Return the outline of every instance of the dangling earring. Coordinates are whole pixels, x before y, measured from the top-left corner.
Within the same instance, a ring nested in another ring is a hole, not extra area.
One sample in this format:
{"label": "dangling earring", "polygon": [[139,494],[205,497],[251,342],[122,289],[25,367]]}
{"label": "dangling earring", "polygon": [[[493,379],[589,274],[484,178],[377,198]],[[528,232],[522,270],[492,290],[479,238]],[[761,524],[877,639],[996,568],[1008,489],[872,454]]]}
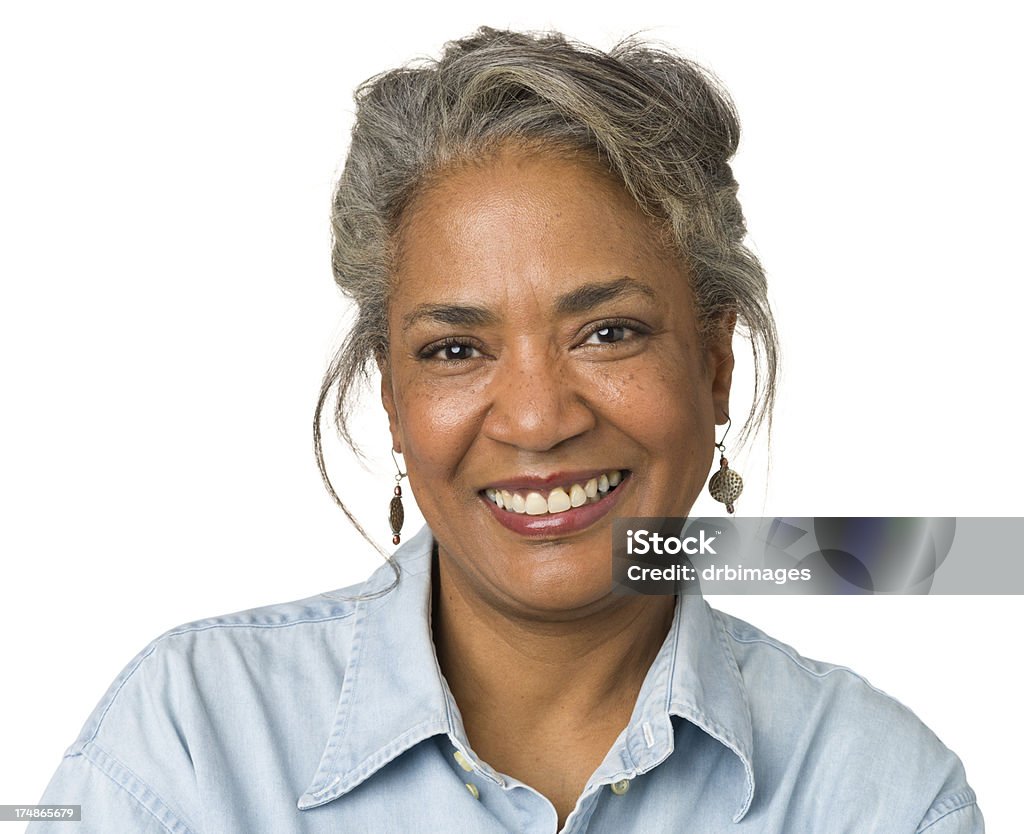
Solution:
{"label": "dangling earring", "polygon": [[728,425],[721,441],[714,444],[721,454],[720,469],[709,479],[708,488],[710,493],[714,499],[725,504],[728,514],[735,514],[734,502],[740,495],[743,488],[743,482],[741,477],[736,471],[729,468],[727,459],[724,455],[725,448],[724,441],[731,426],[731,419],[727,414]]}
{"label": "dangling earring", "polygon": [[402,502],[401,480],[408,474],[402,471],[395,457],[394,448],[391,453],[397,469],[396,480],[396,485],[394,489],[394,495],[390,501],[389,514],[389,520],[393,536],[392,540],[394,545],[398,545],[401,539],[400,535],[404,520],[404,508]]}

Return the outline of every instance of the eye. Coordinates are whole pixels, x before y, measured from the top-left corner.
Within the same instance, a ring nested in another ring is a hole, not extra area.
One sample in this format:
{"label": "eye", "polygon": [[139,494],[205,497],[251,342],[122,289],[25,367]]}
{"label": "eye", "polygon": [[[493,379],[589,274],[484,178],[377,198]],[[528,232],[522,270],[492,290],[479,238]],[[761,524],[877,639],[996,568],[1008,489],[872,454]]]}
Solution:
{"label": "eye", "polygon": [[599,324],[592,330],[582,344],[591,345],[613,345],[625,341],[631,341],[648,332],[636,322],[628,321],[607,321]]}
{"label": "eye", "polygon": [[477,348],[465,342],[455,338],[451,338],[428,346],[421,351],[420,359],[437,360],[449,363],[456,363],[475,358],[473,354],[479,354]]}
{"label": "eye", "polygon": [[620,341],[625,338],[626,328],[623,326],[605,326],[596,330],[591,334],[590,338],[596,338],[598,343],[612,343]]}

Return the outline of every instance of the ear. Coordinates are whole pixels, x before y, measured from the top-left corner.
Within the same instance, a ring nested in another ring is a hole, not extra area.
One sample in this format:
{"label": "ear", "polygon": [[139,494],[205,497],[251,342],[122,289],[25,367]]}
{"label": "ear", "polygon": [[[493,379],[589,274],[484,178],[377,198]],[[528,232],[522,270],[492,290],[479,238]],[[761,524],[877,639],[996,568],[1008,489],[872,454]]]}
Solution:
{"label": "ear", "polygon": [[734,357],[732,349],[732,340],[737,318],[735,311],[721,313],[713,323],[707,338],[706,353],[706,368],[711,384],[711,390],[716,424],[723,425],[728,421],[729,401],[734,364]]}
{"label": "ear", "polygon": [[375,357],[377,365],[381,375],[381,400],[388,417],[393,450],[398,453],[402,453],[401,428],[395,401],[392,376],[389,362],[381,353],[377,353]]}

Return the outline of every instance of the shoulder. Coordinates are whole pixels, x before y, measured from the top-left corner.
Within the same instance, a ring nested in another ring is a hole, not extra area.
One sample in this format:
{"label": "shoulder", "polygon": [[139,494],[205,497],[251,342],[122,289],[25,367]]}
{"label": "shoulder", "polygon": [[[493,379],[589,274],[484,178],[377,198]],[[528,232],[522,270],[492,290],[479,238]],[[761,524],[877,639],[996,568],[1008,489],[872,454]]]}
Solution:
{"label": "shoulder", "polygon": [[305,665],[322,660],[317,654],[329,641],[331,657],[342,664],[347,656],[358,595],[362,592],[365,582],[350,587],[326,592],[311,597],[248,609],[183,623],[152,639],[120,672],[94,710],[68,754],[90,741],[96,741],[125,710],[137,716],[157,712],[160,706],[169,707],[195,695],[230,684],[237,686],[252,678],[252,664],[257,661],[264,673],[298,671]]}
{"label": "shoulder", "polygon": [[759,781],[767,788],[793,791],[786,800],[797,805],[825,792],[837,803],[848,803],[869,816],[873,804],[889,813],[904,812],[913,831],[965,809],[976,814],[975,797],[958,757],[909,708],[848,667],[806,658],[792,647],[736,617],[714,610],[731,653],[735,658],[749,706],[754,739],[754,757]]}
{"label": "shoulder", "polygon": [[87,719],[77,739],[70,745],[46,795],[87,798],[89,803],[108,806],[111,821],[131,813],[158,820],[165,830],[195,831],[191,811],[198,806],[197,788],[203,768],[222,767],[234,772],[246,763],[233,760],[240,755],[266,759],[274,754],[273,742],[285,731],[310,749],[305,755],[312,760],[327,731],[323,723],[332,715],[351,647],[352,626],[366,583],[298,600],[269,605],[184,623],[152,639],[120,672]]}
{"label": "shoulder", "polygon": [[[794,648],[737,617],[713,609],[714,616],[720,624],[741,674],[752,709],[756,709],[766,695],[775,710],[788,704],[806,719],[829,715],[846,720],[862,720],[857,729],[862,736],[874,725],[886,721],[888,728],[921,735],[924,741],[938,741],[910,709],[848,667],[805,657]],[[770,696],[766,691],[766,685],[770,685]]]}
{"label": "shoulder", "polygon": [[[65,752],[65,762],[76,759],[101,772],[130,793],[151,792],[177,796],[188,795],[200,749],[207,756],[213,743],[245,744],[252,734],[254,717],[270,726],[302,725],[306,719],[293,713],[300,711],[318,715],[331,714],[351,647],[352,625],[362,584],[301,599],[239,611],[180,624],[151,640],[119,673],[89,716],[77,738]],[[310,726],[311,734],[322,728]]]}
{"label": "shoulder", "polygon": [[148,830],[138,820],[156,821],[161,830],[186,833],[197,830],[196,821],[211,808],[253,807],[276,789],[274,808],[293,806],[311,777],[324,749],[358,642],[357,623],[393,594],[397,573],[393,564],[384,564],[362,583],[304,598],[186,622],[152,639],[120,672],[87,719],[77,739],[69,746],[45,796],[83,801],[102,810],[103,830]]}
{"label": "shoulder", "polygon": [[[163,734],[179,747],[193,738],[234,732],[245,738],[245,721],[259,714],[268,722],[279,720],[301,725],[302,719],[284,717],[282,710],[316,710],[318,715],[333,713],[352,647],[358,613],[389,597],[397,587],[398,577],[416,566],[390,559],[361,582],[300,599],[242,610],[183,623],[152,639],[120,672],[95,708],[65,756],[83,753],[89,745],[162,760],[156,740]],[[405,550],[406,560],[416,556],[431,539],[426,528]]]}

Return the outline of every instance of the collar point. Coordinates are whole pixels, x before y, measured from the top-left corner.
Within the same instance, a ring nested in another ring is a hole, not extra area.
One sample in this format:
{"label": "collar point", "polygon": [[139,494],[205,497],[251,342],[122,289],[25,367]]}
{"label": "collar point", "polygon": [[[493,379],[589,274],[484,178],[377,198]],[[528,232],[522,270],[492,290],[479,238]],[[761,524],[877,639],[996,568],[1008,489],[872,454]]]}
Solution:
{"label": "collar point", "polygon": [[742,821],[748,812],[752,803],[755,790],[752,771],[748,768],[747,775],[747,793],[744,801],[732,819],[732,823],[738,823]]}
{"label": "collar point", "polygon": [[296,807],[300,810],[308,810],[330,802],[344,792],[345,787],[340,785],[341,777],[336,775],[331,781],[325,784],[319,779],[315,780],[298,799]]}

